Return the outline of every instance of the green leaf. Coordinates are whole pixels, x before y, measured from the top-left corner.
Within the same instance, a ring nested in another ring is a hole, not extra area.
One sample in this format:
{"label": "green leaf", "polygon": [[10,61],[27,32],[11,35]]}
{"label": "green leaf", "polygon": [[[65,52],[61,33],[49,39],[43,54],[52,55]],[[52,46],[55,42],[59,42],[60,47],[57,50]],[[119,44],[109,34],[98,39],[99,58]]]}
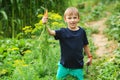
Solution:
{"label": "green leaf", "polygon": [[8,20],[8,17],[5,11],[1,10],[0,12],[3,16],[4,21],[5,20]]}
{"label": "green leaf", "polygon": [[2,0],[0,0],[0,6],[2,4]]}
{"label": "green leaf", "polygon": [[13,4],[13,0],[10,0],[11,4]]}
{"label": "green leaf", "polygon": [[4,52],[2,51],[5,49],[1,48],[0,49],[0,54]]}

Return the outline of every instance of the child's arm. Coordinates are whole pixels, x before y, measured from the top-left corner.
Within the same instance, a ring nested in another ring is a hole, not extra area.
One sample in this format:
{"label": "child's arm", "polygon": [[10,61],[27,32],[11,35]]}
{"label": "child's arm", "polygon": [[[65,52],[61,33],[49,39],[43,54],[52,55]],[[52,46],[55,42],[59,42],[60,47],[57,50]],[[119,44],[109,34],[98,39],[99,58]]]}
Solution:
{"label": "child's arm", "polygon": [[56,35],[55,30],[51,30],[46,24],[48,20],[48,17],[44,16],[43,15],[42,22],[42,23],[46,25],[48,32],[50,35],[55,36]]}
{"label": "child's arm", "polygon": [[55,30],[52,30],[47,26],[46,25],[49,35],[53,36],[57,35],[56,34]]}
{"label": "child's arm", "polygon": [[87,44],[86,46],[85,44],[84,49],[84,50],[88,57],[87,65],[90,65],[92,62],[92,56],[90,52],[90,50]]}

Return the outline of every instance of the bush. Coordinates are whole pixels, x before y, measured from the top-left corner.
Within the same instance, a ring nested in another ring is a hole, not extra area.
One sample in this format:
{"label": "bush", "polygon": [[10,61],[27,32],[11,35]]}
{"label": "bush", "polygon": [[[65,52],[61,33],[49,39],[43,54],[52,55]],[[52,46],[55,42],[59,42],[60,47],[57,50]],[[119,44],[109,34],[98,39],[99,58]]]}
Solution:
{"label": "bush", "polygon": [[110,36],[109,38],[112,39],[112,38],[118,41],[119,43],[120,41],[120,37],[119,39],[120,36],[120,32],[119,34],[120,28],[120,13],[117,13],[113,15],[109,18],[108,19],[107,23],[108,27],[106,30],[106,34]]}

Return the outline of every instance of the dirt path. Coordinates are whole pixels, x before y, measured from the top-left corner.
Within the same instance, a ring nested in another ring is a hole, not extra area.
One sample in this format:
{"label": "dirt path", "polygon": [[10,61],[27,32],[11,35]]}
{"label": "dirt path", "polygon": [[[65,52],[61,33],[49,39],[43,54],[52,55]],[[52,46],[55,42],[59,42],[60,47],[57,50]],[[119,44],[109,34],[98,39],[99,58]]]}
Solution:
{"label": "dirt path", "polygon": [[86,23],[86,24],[88,27],[92,27],[93,28],[98,27],[98,30],[99,32],[95,34],[92,34],[93,41],[95,45],[97,48],[96,53],[98,56],[102,56],[104,54],[108,53],[112,53],[112,50],[113,52],[116,47],[116,45],[114,41],[108,41],[108,39],[104,34],[103,32],[104,30],[107,26],[105,25],[105,21],[108,19],[104,18],[98,21],[95,21]]}

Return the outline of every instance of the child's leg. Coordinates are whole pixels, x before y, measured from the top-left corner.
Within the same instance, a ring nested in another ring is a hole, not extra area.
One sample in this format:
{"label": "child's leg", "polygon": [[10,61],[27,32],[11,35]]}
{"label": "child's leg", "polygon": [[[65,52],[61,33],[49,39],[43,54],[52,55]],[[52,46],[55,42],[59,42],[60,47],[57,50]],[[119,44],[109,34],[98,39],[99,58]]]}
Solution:
{"label": "child's leg", "polygon": [[83,69],[72,69],[70,73],[72,75],[78,78],[78,80],[84,80],[83,75]]}
{"label": "child's leg", "polygon": [[64,79],[67,75],[69,73],[69,69],[68,69],[64,67],[59,63],[58,68],[57,75],[56,76],[57,80],[64,80]]}

